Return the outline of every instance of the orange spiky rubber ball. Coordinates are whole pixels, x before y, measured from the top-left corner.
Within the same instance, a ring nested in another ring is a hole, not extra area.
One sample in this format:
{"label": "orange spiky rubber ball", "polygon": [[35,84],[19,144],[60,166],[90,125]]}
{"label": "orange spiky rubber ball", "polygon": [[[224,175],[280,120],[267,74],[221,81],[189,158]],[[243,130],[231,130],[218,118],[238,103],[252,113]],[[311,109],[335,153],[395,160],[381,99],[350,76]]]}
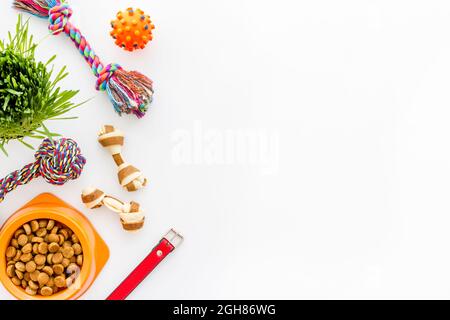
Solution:
{"label": "orange spiky rubber ball", "polygon": [[141,9],[128,8],[124,11],[117,12],[117,19],[112,21],[111,25],[113,29],[110,34],[115,40],[116,45],[128,51],[133,51],[139,49],[143,49],[153,38],[152,31],[155,27],[151,21],[150,16],[145,14]]}

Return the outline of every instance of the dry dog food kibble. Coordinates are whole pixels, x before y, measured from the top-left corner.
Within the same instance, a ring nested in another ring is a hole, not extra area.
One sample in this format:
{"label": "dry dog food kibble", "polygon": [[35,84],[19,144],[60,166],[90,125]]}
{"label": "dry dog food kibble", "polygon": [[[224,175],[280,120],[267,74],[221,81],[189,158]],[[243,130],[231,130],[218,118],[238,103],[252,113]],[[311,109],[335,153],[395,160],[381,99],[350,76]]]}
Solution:
{"label": "dry dog food kibble", "polygon": [[25,224],[15,232],[6,251],[7,266],[6,272],[13,284],[24,289],[27,294],[31,296],[39,295],[46,297],[50,296],[67,288],[73,284],[80,272],[83,262],[83,250],[78,238],[72,231],[64,225],[53,220],[35,220]]}

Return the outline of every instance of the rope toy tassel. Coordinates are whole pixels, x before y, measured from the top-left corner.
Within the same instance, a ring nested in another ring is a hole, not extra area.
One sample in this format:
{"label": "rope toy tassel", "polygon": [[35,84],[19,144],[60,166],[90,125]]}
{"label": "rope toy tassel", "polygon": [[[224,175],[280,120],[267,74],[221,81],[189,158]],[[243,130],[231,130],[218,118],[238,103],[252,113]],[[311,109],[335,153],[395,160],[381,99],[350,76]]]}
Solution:
{"label": "rope toy tassel", "polygon": [[17,188],[18,186],[23,185],[40,176],[44,178],[46,182],[55,185],[63,185],[69,181],[77,179],[81,174],[87,160],[81,154],[80,149],[75,141],[71,139],[63,138],[57,141],[53,141],[49,139],[45,139],[35,154],[35,162],[29,164],[21,169],[11,173],[0,181],[0,204],[4,199],[6,194]]}
{"label": "rope toy tassel", "polygon": [[119,115],[126,114],[133,114],[140,118],[144,116],[153,99],[153,82],[148,78],[142,74],[136,71],[125,71],[119,64],[112,64],[104,65],[80,31],[70,21],[73,12],[69,5],[63,0],[14,0],[14,7],[18,9],[32,14],[39,17],[49,19],[49,30],[53,35],[57,35],[63,32],[71,39],[91,68],[93,73],[97,78],[96,89],[102,91],[106,91],[111,102],[115,110]]}

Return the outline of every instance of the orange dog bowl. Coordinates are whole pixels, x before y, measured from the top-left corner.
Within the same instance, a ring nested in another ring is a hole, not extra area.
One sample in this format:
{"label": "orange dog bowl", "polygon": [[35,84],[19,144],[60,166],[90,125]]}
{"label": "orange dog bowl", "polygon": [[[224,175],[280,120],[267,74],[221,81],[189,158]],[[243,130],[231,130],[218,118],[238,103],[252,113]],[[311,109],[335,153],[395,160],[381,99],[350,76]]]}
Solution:
{"label": "orange dog bowl", "polygon": [[[106,263],[109,257],[109,249],[105,243],[98,234],[88,219],[74,208],[52,194],[46,193],[38,196],[16,212],[6,221],[0,231],[0,280],[8,291],[19,300],[73,300],[78,298],[88,290]],[[37,296],[31,296],[25,293],[23,289],[14,285],[6,273],[6,265],[7,263],[5,253],[13,236],[14,232],[24,224],[37,219],[51,219],[59,222],[65,225],[73,231],[79,238],[83,251],[83,265],[79,275],[74,284],[70,287],[49,297]]]}

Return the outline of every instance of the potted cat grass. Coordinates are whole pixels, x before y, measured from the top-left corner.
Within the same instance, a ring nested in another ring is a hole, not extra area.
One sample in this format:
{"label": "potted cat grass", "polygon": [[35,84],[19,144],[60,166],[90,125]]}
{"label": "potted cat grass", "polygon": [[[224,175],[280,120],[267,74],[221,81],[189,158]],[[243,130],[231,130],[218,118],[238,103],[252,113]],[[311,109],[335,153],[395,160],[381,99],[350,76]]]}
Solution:
{"label": "potted cat grass", "polygon": [[9,32],[7,41],[0,40],[0,149],[7,155],[5,145],[11,141],[18,141],[30,148],[35,149],[24,139],[31,138],[41,139],[48,138],[58,135],[49,131],[43,122],[48,120],[69,119],[62,116],[77,106],[71,101],[79,91],[63,90],[57,85],[68,75],[64,67],[53,77],[53,68],[49,66],[55,58],[55,56],[45,63],[37,61],[35,57],[35,52],[37,45],[33,42],[33,38],[28,29],[28,21],[24,22],[19,14],[19,16],[14,35]]}

